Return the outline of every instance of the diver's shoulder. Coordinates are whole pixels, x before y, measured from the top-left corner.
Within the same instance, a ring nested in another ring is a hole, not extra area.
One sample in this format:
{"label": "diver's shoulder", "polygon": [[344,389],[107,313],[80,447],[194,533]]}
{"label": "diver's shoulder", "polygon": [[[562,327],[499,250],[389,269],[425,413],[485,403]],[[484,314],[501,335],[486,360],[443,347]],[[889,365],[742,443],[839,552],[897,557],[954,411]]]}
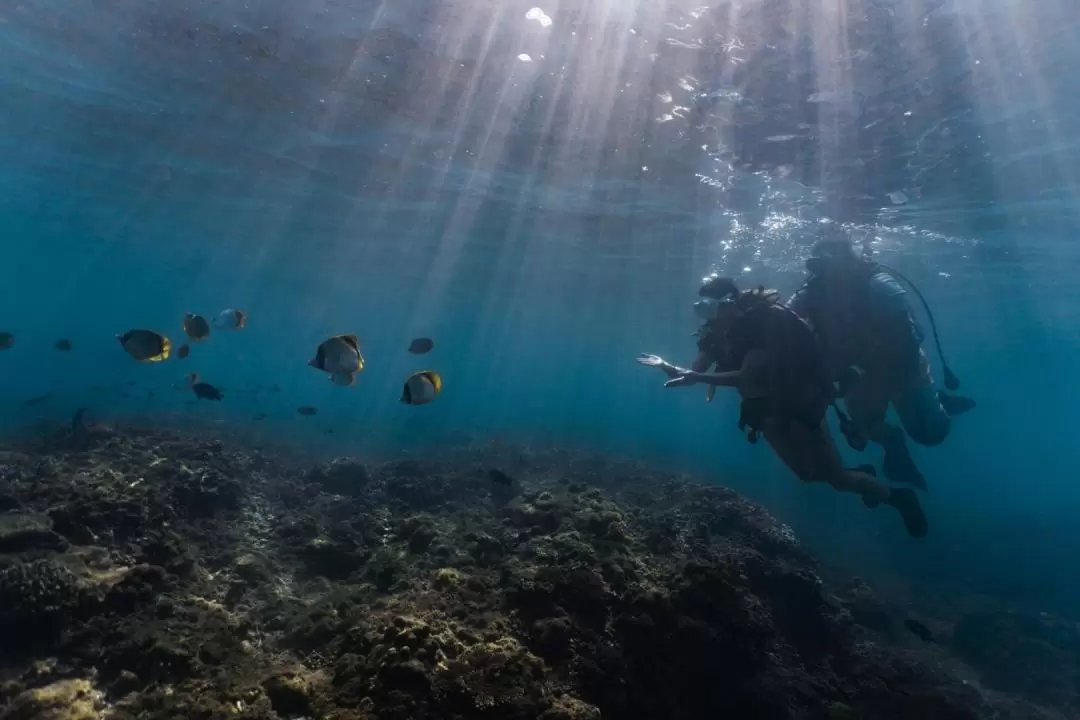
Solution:
{"label": "diver's shoulder", "polygon": [[905,295],[906,291],[902,284],[886,270],[878,268],[872,268],[867,283],[872,292],[886,296]]}

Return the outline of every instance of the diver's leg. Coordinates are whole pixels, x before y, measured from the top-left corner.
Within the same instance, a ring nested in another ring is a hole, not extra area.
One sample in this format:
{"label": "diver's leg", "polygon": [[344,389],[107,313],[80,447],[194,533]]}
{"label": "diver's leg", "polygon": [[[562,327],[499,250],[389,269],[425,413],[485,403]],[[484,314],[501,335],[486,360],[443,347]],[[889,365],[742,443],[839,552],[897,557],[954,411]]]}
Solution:
{"label": "diver's leg", "polygon": [[889,425],[886,421],[889,399],[889,394],[877,377],[864,375],[850,385],[844,397],[844,403],[853,423],[871,440],[878,443],[889,434]]}
{"label": "diver's leg", "polygon": [[886,500],[890,490],[874,476],[866,472],[844,468],[841,458],[832,440],[827,424],[823,421],[816,429],[810,429],[801,423],[793,422],[785,426],[779,423],[767,428],[763,434],[777,455],[799,479],[808,482],[827,482],[839,491],[860,494],[867,505],[872,507]]}
{"label": "diver's leg", "polygon": [[853,422],[872,440],[884,449],[883,470],[887,479],[894,483],[911,485],[926,490],[926,482],[910,455],[903,430],[885,420],[890,398],[890,394],[883,379],[872,376],[864,376],[851,387],[845,398],[845,404]]}
{"label": "diver's leg", "polygon": [[924,353],[921,353],[919,373],[909,383],[892,398],[893,405],[908,436],[918,444],[930,446],[937,445],[945,440],[950,430],[951,424],[950,416],[940,399],[931,375],[929,363]]}
{"label": "diver's leg", "polygon": [[825,481],[839,491],[860,494],[867,507],[875,507],[883,502],[897,509],[909,534],[915,537],[924,537],[928,530],[928,524],[917,497],[910,489],[902,488],[898,489],[890,488],[868,473],[844,468],[840,455],[831,437],[826,424],[823,420],[815,430],[798,423],[792,423],[786,426],[776,425],[764,431],[766,439],[779,457],[800,479],[808,482]]}

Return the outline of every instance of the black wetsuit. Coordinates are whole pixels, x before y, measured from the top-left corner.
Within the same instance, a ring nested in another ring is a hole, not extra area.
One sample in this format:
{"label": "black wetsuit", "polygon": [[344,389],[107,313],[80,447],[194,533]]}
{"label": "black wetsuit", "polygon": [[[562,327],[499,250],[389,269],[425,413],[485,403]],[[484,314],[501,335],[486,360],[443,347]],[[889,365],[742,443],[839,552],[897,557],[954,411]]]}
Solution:
{"label": "black wetsuit", "polygon": [[709,321],[703,329],[698,344],[699,350],[712,358],[721,372],[739,369],[748,352],[755,350],[765,351],[770,359],[766,368],[765,385],[769,390],[764,397],[743,399],[740,426],[747,426],[754,430],[763,430],[771,423],[799,422],[814,430],[819,426],[833,398],[833,386],[812,330],[799,316],[782,305],[766,300],[760,300],[745,310],[732,322]]}

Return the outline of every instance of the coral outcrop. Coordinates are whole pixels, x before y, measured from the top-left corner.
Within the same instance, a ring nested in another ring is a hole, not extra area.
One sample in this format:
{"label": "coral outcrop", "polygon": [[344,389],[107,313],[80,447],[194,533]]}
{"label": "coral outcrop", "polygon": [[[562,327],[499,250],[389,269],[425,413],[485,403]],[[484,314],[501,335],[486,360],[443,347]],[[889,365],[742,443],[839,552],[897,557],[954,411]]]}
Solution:
{"label": "coral outcrop", "polygon": [[[304,467],[206,439],[164,432],[95,429],[79,442],[10,449],[0,459],[0,604],[2,718],[42,717],[455,720],[677,720],[722,717],[772,720],[1049,718],[1053,712],[967,683],[933,652],[892,646],[897,620],[868,586],[854,584],[835,593],[820,581],[815,563],[788,528],[729,490],[616,460],[493,449],[387,462],[344,459]],[[981,648],[994,622],[970,620],[956,629],[956,643],[977,667],[996,668],[1001,660]]]}

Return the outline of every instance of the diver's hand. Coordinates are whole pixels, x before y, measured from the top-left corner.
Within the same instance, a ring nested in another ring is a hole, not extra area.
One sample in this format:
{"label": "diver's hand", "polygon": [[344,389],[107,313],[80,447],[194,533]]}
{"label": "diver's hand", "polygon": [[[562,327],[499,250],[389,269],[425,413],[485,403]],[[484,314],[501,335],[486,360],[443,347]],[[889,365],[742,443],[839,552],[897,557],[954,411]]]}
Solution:
{"label": "diver's hand", "polygon": [[681,369],[667,362],[658,356],[650,354],[639,354],[636,360],[639,364],[650,367],[656,367],[666,374],[670,378],[674,378],[678,376],[681,371]]}
{"label": "diver's hand", "polygon": [[665,383],[665,387],[682,387],[697,384],[698,381],[697,376],[699,374],[691,370],[679,368],[673,368],[677,372]]}

